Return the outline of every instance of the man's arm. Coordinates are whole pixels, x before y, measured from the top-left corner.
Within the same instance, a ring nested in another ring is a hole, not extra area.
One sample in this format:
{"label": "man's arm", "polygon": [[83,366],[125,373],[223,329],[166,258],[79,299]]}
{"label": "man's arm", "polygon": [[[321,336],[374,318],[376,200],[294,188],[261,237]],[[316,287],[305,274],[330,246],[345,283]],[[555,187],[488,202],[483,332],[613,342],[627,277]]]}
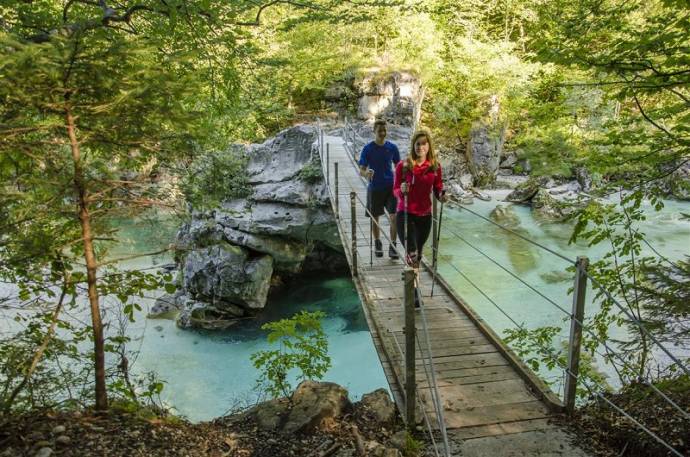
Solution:
{"label": "man's arm", "polygon": [[373,170],[369,169],[368,165],[367,154],[367,148],[365,147],[360,154],[360,158],[358,163],[359,165],[359,171],[361,176],[363,176],[369,180],[371,180],[374,174]]}

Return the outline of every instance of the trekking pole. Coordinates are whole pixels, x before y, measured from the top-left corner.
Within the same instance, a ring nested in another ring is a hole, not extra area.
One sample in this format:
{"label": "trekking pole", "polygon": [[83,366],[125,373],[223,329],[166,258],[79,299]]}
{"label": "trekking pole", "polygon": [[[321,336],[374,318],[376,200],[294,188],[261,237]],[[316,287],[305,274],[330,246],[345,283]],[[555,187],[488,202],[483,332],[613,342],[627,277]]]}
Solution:
{"label": "trekking pole", "polygon": [[445,201],[441,200],[441,206],[439,214],[438,224],[436,236],[435,250],[433,252],[433,258],[432,262],[434,267],[433,272],[432,284],[430,296],[433,297],[435,282],[436,284],[436,278],[438,266],[437,267],[438,251],[440,243],[440,238],[442,219],[443,212],[444,202]]}

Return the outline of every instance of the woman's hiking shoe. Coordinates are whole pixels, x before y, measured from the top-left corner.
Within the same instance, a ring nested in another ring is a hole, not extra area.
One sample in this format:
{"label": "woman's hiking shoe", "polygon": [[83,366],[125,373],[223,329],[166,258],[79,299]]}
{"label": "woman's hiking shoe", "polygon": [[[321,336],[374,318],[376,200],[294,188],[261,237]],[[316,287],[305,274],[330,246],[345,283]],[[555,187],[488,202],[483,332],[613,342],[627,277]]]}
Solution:
{"label": "woman's hiking shoe", "polygon": [[394,245],[390,243],[389,247],[388,254],[391,259],[398,259],[399,257]]}
{"label": "woman's hiking shoe", "polygon": [[376,239],[375,242],[374,252],[376,257],[383,257],[383,247],[382,243],[380,239]]}

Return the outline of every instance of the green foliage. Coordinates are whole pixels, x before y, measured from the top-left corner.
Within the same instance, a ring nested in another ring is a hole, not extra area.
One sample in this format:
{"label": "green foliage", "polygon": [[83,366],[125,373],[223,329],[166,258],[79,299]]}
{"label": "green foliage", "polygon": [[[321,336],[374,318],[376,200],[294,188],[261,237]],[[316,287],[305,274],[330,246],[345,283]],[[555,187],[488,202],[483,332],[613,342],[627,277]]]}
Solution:
{"label": "green foliage", "polygon": [[298,177],[303,181],[310,184],[315,184],[321,182],[323,179],[323,172],[320,164],[317,160],[313,160],[310,162],[299,171]]}
{"label": "green foliage", "polygon": [[259,381],[273,397],[290,397],[292,387],[288,378],[292,370],[297,370],[297,380],[321,379],[332,364],[328,352],[328,342],[324,331],[321,326],[321,320],[326,316],[322,311],[312,312],[302,311],[290,318],[262,325],[262,329],[270,331],[267,338],[269,343],[278,344],[278,349],[258,351],[250,356],[255,367],[262,371]]}
{"label": "green foliage", "polygon": [[416,439],[413,435],[406,431],[404,446],[402,452],[403,457],[418,457],[422,455],[424,444],[423,442]]}
{"label": "green foliage", "polygon": [[241,146],[230,148],[224,151],[211,151],[197,154],[185,171],[181,187],[187,201],[196,209],[206,209],[218,206],[221,202],[232,199],[247,197],[250,189],[246,172],[247,158],[244,154]]}

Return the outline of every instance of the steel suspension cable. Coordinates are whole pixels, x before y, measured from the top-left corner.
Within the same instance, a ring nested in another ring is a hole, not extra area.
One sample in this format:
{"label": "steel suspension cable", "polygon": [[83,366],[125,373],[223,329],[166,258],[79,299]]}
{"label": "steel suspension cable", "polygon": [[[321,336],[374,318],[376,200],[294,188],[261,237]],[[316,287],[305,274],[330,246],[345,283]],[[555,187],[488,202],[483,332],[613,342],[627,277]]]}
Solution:
{"label": "steel suspension cable", "polygon": [[616,300],[610,292],[604,288],[605,287],[586,271],[585,273],[592,283],[598,287],[624,314],[647,336],[674,362],[684,371],[686,375],[690,376],[690,369],[686,366],[663,345],[649,332],[642,322],[637,319],[634,315]]}
{"label": "steel suspension cable", "polygon": [[[562,366],[557,357],[552,356],[554,362],[562,368],[571,376],[575,379],[581,381],[587,390],[603,399],[621,414],[633,422],[637,426],[676,455],[683,457],[680,453],[671,446],[626,412],[599,393],[592,390],[584,380],[584,378],[574,374],[566,367]],[[455,266],[451,264],[456,270],[460,274],[487,299],[513,323],[519,328],[524,331],[525,330],[523,326],[519,324],[511,317],[493,300],[480,288],[458,269]],[[546,354],[551,355],[553,348],[546,348]]]}
{"label": "steel suspension cable", "polygon": [[511,234],[520,238],[529,243],[539,247],[567,262],[573,265],[576,263],[573,260],[558,252],[524,236],[517,232],[509,228],[497,223],[486,217],[470,209],[464,205],[457,201],[453,201],[457,206],[482,219],[502,229]]}
{"label": "steel suspension cable", "polygon": [[[571,319],[577,323],[600,344],[608,350],[627,368],[631,368],[630,364],[603,340],[590,329],[588,325],[578,319],[571,313],[521,278],[494,259],[469,242],[463,237],[451,229],[447,230],[452,234],[464,242],[469,246],[520,282],[544,299],[550,304],[558,309]],[[654,384],[645,379],[641,379],[668,403],[681,413],[685,417],[690,419],[690,414],[657,388]]]}

